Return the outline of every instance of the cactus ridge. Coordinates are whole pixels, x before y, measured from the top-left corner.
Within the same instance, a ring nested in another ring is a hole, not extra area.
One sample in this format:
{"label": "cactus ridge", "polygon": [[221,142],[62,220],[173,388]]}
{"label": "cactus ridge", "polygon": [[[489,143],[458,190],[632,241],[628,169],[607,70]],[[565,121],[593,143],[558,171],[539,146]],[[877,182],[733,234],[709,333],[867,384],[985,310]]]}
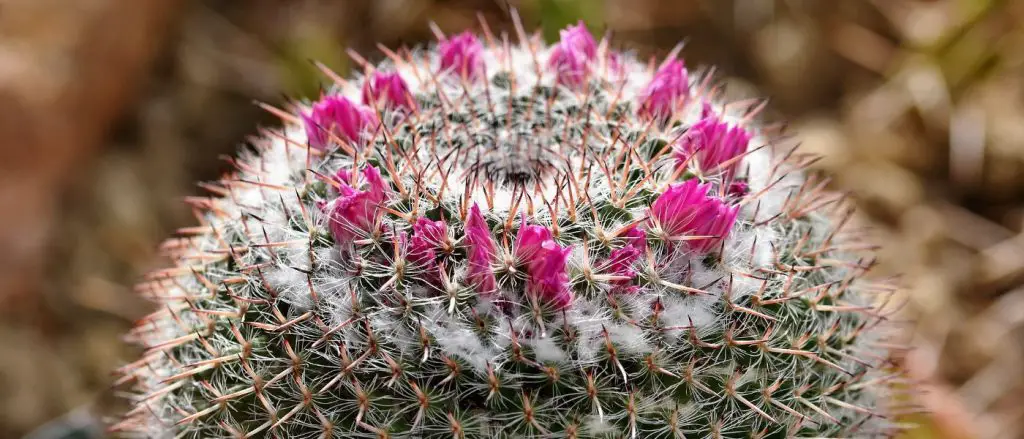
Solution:
{"label": "cactus ridge", "polygon": [[686,72],[675,50],[664,63],[644,62],[592,39],[581,25],[565,30],[559,43],[548,47],[535,35],[495,35],[482,23],[483,35],[439,36],[440,44],[417,50],[385,51],[386,60],[376,66],[360,60],[365,73],[349,80],[324,69],[336,84],[321,101],[279,111],[282,128],[264,130],[232,162],[237,171],[206,187],[210,196],[190,198],[199,222],[162,247],[177,265],[150,274],[138,289],[161,306],[130,334],[147,352],[119,372],[136,387],[134,407],[113,429],[127,436],[181,438],[483,438],[488,437],[679,438],[888,437],[899,430],[901,372],[891,359],[897,347],[887,306],[896,288],[865,276],[873,264],[871,248],[849,224],[854,211],[842,196],[826,191],[827,180],[803,170],[813,159],[785,145],[780,127],[757,123],[764,101],[723,103],[712,74]]}

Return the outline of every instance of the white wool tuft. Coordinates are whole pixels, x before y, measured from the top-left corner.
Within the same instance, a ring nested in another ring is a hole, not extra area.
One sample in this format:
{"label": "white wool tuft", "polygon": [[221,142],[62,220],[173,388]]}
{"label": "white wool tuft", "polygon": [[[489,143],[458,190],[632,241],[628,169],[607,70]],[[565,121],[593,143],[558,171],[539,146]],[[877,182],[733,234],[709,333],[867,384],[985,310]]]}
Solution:
{"label": "white wool tuft", "polygon": [[283,265],[276,265],[264,271],[268,286],[272,289],[290,304],[297,307],[303,311],[308,310],[312,305],[312,301],[307,283],[307,274],[291,267]]}
{"label": "white wool tuft", "polygon": [[[688,327],[692,324],[696,328],[702,328],[712,324],[716,321],[716,316],[712,309],[710,304],[706,301],[691,297],[675,295],[667,295],[662,298],[662,304],[664,308],[662,318],[667,326],[677,328],[683,328]],[[676,331],[670,331],[669,334],[674,334]]]}
{"label": "white wool tuft", "polygon": [[480,338],[468,324],[465,320],[454,319],[442,311],[437,311],[423,322],[425,328],[436,340],[440,347],[447,353],[463,360],[474,368],[477,372],[486,373],[488,363],[492,362],[499,353],[495,348],[484,344]]}
{"label": "white wool tuft", "polygon": [[532,347],[537,360],[541,362],[563,362],[567,360],[567,357],[565,353],[553,339],[546,337],[529,340],[528,342]]}
{"label": "white wool tuft", "polygon": [[644,335],[644,331],[636,325],[626,324],[611,323],[605,325],[609,338],[616,346],[624,352],[634,354],[642,354],[652,352],[652,347]]}

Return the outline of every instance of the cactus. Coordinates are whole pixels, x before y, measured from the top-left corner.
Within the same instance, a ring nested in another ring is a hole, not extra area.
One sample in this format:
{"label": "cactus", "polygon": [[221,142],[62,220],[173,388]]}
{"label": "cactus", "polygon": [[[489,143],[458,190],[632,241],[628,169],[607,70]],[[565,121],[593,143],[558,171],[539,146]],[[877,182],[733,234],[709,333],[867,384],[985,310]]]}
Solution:
{"label": "cactus", "polygon": [[892,359],[890,319],[880,305],[894,289],[864,277],[874,261],[859,231],[847,226],[853,212],[844,198],[824,190],[826,180],[802,170],[814,159],[783,146],[780,128],[756,123],[764,101],[724,103],[710,75],[689,72],[675,49],[664,62],[641,62],[594,39],[582,24],[562,31],[560,41],[548,47],[517,25],[517,44],[482,25],[483,32],[444,36],[429,49],[386,53],[386,60],[350,81],[324,69],[336,86],[316,103],[296,103],[290,111],[266,107],[282,118],[283,128],[264,131],[233,163],[237,171],[206,187],[211,196],[190,199],[200,223],[164,245],[177,265],[151,274],[138,289],[162,306],[130,334],[148,350],[120,373],[135,386],[134,408],[112,428],[129,436],[180,438],[251,437],[290,438],[439,438],[532,437],[609,438],[888,437],[899,429],[901,371]]}

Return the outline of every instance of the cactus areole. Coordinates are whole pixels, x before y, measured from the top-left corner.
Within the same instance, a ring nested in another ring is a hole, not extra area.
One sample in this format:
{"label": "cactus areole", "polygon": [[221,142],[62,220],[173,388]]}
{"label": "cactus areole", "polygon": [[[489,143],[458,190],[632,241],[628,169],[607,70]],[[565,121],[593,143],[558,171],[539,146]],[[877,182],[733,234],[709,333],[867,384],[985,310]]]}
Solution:
{"label": "cactus areole", "polygon": [[119,372],[134,386],[133,409],[111,428],[127,436],[170,438],[709,438],[888,437],[898,429],[897,367],[892,364],[886,314],[878,306],[893,289],[864,277],[872,259],[856,230],[848,230],[849,203],[825,190],[823,180],[802,170],[811,159],[783,145],[778,130],[755,121],[763,102],[723,102],[709,75],[687,70],[676,50],[665,59],[642,62],[593,38],[582,25],[569,27],[554,46],[526,34],[494,35],[483,22],[481,32],[444,35],[429,49],[386,52],[381,64],[362,63],[364,73],[346,80],[324,68],[335,84],[318,100],[275,112],[283,121],[281,128],[266,131],[232,162],[238,170],[209,186],[210,196],[191,200],[200,221],[164,246],[177,265],[152,273],[138,289],[161,306],[130,334],[147,352]]}

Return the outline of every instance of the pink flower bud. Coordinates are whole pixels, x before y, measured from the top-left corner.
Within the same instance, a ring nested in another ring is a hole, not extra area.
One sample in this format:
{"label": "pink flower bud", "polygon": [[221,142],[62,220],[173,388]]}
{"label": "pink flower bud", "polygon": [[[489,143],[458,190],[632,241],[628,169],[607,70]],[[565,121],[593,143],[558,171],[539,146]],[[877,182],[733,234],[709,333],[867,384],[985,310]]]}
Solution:
{"label": "pink flower bud", "polygon": [[334,136],[345,142],[358,144],[364,136],[375,130],[378,122],[375,112],[371,109],[355,103],[344,97],[338,96],[327,96],[314,104],[310,113],[301,115],[305,128],[308,140],[310,146],[316,149],[325,149]]}
{"label": "pink flower bud", "polygon": [[413,235],[410,240],[409,251],[409,260],[416,264],[423,266],[433,273],[436,264],[437,250],[447,239],[447,228],[446,223],[442,220],[438,221],[434,221],[424,218],[419,218],[413,225]]}
{"label": "pink flower bud", "polygon": [[633,264],[642,257],[646,249],[646,233],[637,226],[632,226],[620,235],[626,242],[623,247],[612,250],[609,256],[602,264],[604,273],[629,278],[612,280],[613,292],[622,293],[632,293],[638,289],[634,286],[630,286],[637,273],[633,270]]}
{"label": "pink flower bud", "polygon": [[596,58],[597,50],[597,43],[587,28],[584,22],[581,20],[574,26],[571,25],[560,31],[560,43],[569,47],[583,54],[587,60],[592,61]]}
{"label": "pink flower bud", "polygon": [[570,26],[560,32],[560,41],[553,48],[547,64],[556,71],[557,83],[568,86],[579,86],[583,84],[589,75],[592,62],[596,59],[597,47],[596,42],[581,20],[576,26]]}
{"label": "pink flower bud", "polygon": [[626,245],[637,249],[642,253],[646,251],[647,237],[646,232],[642,229],[634,225],[620,235],[626,240]]}
{"label": "pink flower bud", "polygon": [[723,241],[734,224],[739,210],[739,206],[729,206],[722,200],[707,196],[712,184],[700,184],[695,178],[680,184],[671,185],[652,205],[650,211],[652,222],[666,234],[671,243],[678,241],[691,251],[701,254],[710,252]]}
{"label": "pink flower bud", "polygon": [[714,109],[710,102],[706,101],[702,102],[701,114],[700,119],[703,119],[711,117],[715,114]]}
{"label": "pink flower bud", "polygon": [[468,31],[466,31],[451,38],[440,41],[438,45],[438,50],[440,58],[440,71],[450,71],[464,78],[474,79],[483,74],[483,47],[476,35]]}
{"label": "pink flower bud", "polygon": [[626,246],[612,250],[608,258],[603,264],[605,273],[616,276],[624,277],[628,279],[617,279],[611,281],[614,292],[633,292],[636,290],[629,287],[636,274],[633,268],[633,264],[642,257],[642,251],[635,247],[628,245]]}
{"label": "pink flower bud", "polygon": [[735,173],[741,161],[736,158],[747,152],[752,135],[740,126],[732,126],[713,116],[701,120],[692,125],[680,139],[677,146],[676,155],[677,163],[681,164],[685,163],[704,172],[722,171],[731,176]]}
{"label": "pink flower bud", "polygon": [[342,168],[337,171],[333,177],[333,181],[339,184],[340,187],[343,187],[345,185],[350,185],[351,181],[350,178],[350,174],[349,170]]}
{"label": "pink flower bud", "polygon": [[688,75],[682,60],[672,60],[658,70],[645,90],[642,96],[639,112],[641,116],[662,120],[670,118],[685,102],[689,94]]}
{"label": "pink flower bud", "polygon": [[526,264],[529,270],[542,257],[544,252],[542,247],[545,242],[552,239],[552,235],[549,229],[543,226],[526,224],[525,215],[522,219],[521,225],[517,233],[514,245],[515,246],[514,257],[517,262],[521,264]]}
{"label": "pink flower bud", "polygon": [[388,195],[388,186],[384,181],[380,172],[379,169],[373,166],[368,166],[363,171],[363,176],[370,190],[374,195],[374,197],[380,201],[384,201]]}
{"label": "pink flower bud", "polygon": [[478,206],[474,204],[468,213],[464,229],[469,263],[469,271],[467,276],[470,282],[475,284],[480,292],[488,293],[496,290],[496,279],[491,263],[495,257],[496,247],[487,224],[482,215]]}
{"label": "pink flower bud", "polygon": [[441,247],[447,239],[447,226],[444,220],[433,221],[426,218],[421,217],[413,224],[414,236],[422,240],[427,244],[433,247]]}
{"label": "pink flower bud", "polygon": [[387,198],[387,188],[377,168],[371,166],[364,169],[364,177],[360,182],[365,190],[356,189],[346,182],[341,182],[339,190],[340,196],[331,203],[324,206],[329,216],[329,227],[336,241],[340,244],[350,242],[360,236],[372,232],[377,227],[381,206]]}
{"label": "pink flower bud", "polygon": [[351,185],[351,177],[352,173],[349,169],[341,168],[336,172],[334,177],[334,181],[341,184],[341,186],[347,185]]}
{"label": "pink flower bud", "polygon": [[550,304],[556,309],[563,309],[571,304],[573,296],[569,283],[568,275],[566,271],[566,263],[572,247],[562,247],[552,240],[547,240],[542,244],[536,260],[531,265],[528,280],[528,289],[539,298]]}
{"label": "pink flower bud", "polygon": [[367,78],[363,85],[362,94],[363,103],[367,105],[382,105],[386,108],[400,108],[408,110],[414,109],[416,105],[409,91],[407,84],[398,73],[394,72],[389,73],[377,71]]}
{"label": "pink flower bud", "polygon": [[620,54],[613,52],[608,52],[605,62],[607,71],[614,79],[623,79],[625,72],[625,65],[622,60]]}
{"label": "pink flower bud", "polygon": [[571,302],[572,296],[568,282],[568,276],[565,269],[568,256],[571,252],[571,248],[562,247],[553,240],[552,233],[547,227],[527,224],[524,216],[515,240],[514,259],[520,264],[524,265],[528,273],[528,289],[546,302],[551,303],[558,309],[564,308]]}
{"label": "pink flower bud", "polygon": [[748,182],[736,180],[729,183],[727,190],[727,194],[733,197],[740,198],[744,197],[749,194],[750,190]]}
{"label": "pink flower bud", "polygon": [[555,69],[558,84],[575,87],[583,84],[587,78],[589,71],[589,63],[580,53],[559,45],[553,49],[549,63],[551,67]]}

